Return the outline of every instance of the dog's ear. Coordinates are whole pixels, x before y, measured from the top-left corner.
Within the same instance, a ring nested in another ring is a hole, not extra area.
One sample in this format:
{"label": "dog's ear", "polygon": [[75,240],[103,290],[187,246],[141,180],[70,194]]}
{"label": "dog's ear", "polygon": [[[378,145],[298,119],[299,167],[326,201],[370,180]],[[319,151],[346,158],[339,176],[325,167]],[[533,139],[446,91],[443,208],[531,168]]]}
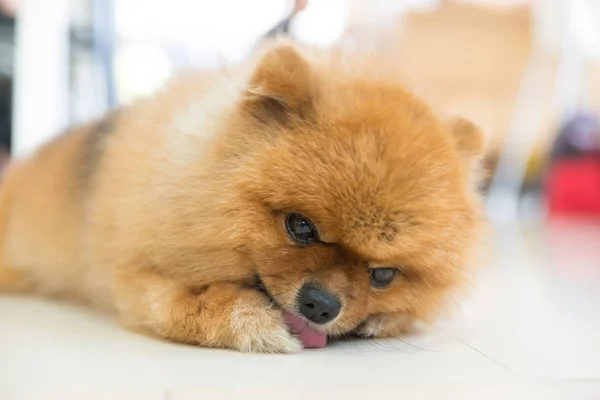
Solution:
{"label": "dog's ear", "polygon": [[481,129],[465,119],[459,117],[455,117],[446,122],[446,126],[448,130],[453,137],[457,148],[462,158],[466,160],[474,160],[482,157],[485,149],[485,138],[482,130]]}
{"label": "dog's ear", "polygon": [[292,118],[307,118],[312,111],[314,91],[313,76],[309,63],[290,45],[279,45],[266,53],[259,62],[250,79],[243,106],[247,108],[254,117],[263,123],[284,123]]}

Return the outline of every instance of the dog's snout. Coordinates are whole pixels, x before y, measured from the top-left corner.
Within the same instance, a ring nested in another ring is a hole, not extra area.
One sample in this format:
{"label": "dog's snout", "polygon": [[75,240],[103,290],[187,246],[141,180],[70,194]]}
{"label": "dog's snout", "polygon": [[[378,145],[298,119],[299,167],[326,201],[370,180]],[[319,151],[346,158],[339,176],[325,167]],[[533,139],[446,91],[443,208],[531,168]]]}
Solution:
{"label": "dog's snout", "polygon": [[298,300],[299,304],[298,304],[300,313],[310,321],[320,324],[324,324],[331,321],[337,317],[341,309],[341,303],[336,297],[313,284],[306,284],[300,289]]}

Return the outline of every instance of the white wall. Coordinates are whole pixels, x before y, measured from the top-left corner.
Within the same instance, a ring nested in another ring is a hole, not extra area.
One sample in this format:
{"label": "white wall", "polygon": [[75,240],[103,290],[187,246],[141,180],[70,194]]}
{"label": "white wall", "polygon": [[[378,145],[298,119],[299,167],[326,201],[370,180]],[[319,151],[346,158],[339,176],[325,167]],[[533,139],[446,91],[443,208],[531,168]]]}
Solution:
{"label": "white wall", "polygon": [[42,143],[55,136],[68,125],[68,98],[69,94],[68,65],[68,26],[69,15],[68,0],[26,0],[21,4],[15,40],[13,135],[13,154],[17,157],[21,157],[33,151]]}

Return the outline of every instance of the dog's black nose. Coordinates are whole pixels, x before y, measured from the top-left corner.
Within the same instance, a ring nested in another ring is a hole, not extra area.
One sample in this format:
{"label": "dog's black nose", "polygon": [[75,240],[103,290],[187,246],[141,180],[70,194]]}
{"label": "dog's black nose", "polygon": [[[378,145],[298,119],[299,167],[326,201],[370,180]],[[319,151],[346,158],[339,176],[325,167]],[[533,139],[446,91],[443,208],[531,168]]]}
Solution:
{"label": "dog's black nose", "polygon": [[341,304],[335,296],[326,292],[313,284],[305,284],[301,289],[299,293],[299,312],[310,321],[320,324],[324,324],[331,321],[337,317],[341,308]]}

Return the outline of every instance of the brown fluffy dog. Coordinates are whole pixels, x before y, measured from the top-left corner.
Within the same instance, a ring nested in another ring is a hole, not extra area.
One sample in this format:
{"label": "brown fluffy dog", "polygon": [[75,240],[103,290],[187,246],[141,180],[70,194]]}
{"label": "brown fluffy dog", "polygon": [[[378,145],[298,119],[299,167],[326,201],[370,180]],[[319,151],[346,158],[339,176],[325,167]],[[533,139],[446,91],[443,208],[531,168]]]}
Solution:
{"label": "brown fluffy dog", "polygon": [[124,326],[174,341],[260,352],[297,352],[302,346],[284,324],[281,309],[307,317],[316,328],[335,337],[353,332],[373,336],[396,336],[413,320],[429,320],[446,302],[449,293],[465,282],[482,218],[475,190],[475,159],[483,152],[483,139],[478,129],[462,119],[440,120],[425,104],[403,89],[395,79],[379,74],[377,65],[363,60],[360,66],[344,55],[302,49],[287,43],[276,43],[244,69],[208,80],[186,76],[153,98],[116,112],[102,121],[70,131],[25,160],[10,166],[0,191],[0,291],[27,291],[82,300],[114,311]]}

